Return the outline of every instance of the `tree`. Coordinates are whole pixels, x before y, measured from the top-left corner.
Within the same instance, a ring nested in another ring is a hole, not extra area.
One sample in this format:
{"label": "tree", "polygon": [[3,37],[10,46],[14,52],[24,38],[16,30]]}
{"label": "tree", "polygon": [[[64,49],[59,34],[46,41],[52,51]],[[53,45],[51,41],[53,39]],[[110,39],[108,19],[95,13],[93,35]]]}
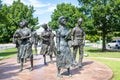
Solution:
{"label": "tree", "polygon": [[1,11],[2,1],[1,0],[0,1],[0,9]]}
{"label": "tree", "polygon": [[82,28],[83,26],[86,33],[87,34],[86,39],[91,39],[91,41],[95,41],[98,40],[98,37],[94,36],[96,38],[93,38],[93,36],[96,32],[97,34],[97,32],[94,27],[93,25],[93,21],[92,18],[90,18],[83,14],[83,12],[79,8],[74,6],[70,4],[69,4],[61,3],[63,4],[58,4],[56,9],[54,11],[51,17],[52,19],[49,23],[49,27],[50,25],[53,29],[57,29],[59,24],[58,23],[58,18],[61,16],[65,16],[67,19],[67,26],[70,28],[72,28],[76,26],[78,18],[81,18],[79,17],[83,18],[84,22],[83,21]]}
{"label": "tree", "polygon": [[11,6],[3,5],[2,10],[3,11],[1,11],[4,18],[2,21],[3,21],[1,25],[2,25],[2,29],[0,31],[2,34],[0,36],[0,42],[8,42],[12,41],[12,37],[14,32],[15,32],[16,29],[18,29],[18,25],[21,20],[26,19],[29,23],[29,27],[34,26],[38,24],[38,18],[34,18],[33,15],[33,14],[35,11],[33,7],[34,6],[29,6],[25,5],[19,0],[15,1],[14,1]]}
{"label": "tree", "polygon": [[[80,4],[81,2],[84,12],[85,12],[90,9],[90,14],[92,19],[93,17],[94,23],[95,28],[99,31],[102,31],[102,41],[103,39],[102,47],[102,51],[105,51],[106,49],[106,38],[108,34],[108,33],[112,32],[116,30],[118,25],[119,25],[120,18],[118,18],[119,16],[119,12],[118,14],[120,7],[119,8],[120,1],[118,0],[78,0],[79,2]],[[87,4],[87,8],[86,6]],[[116,6],[117,4],[117,8]],[[118,10],[115,10],[116,9]]]}
{"label": "tree", "polygon": [[70,4],[61,3],[63,4],[58,4],[57,7],[57,9],[55,9],[51,17],[52,19],[50,23],[49,21],[49,25],[55,29],[59,28],[58,27],[58,18],[61,16],[65,16],[67,20],[67,27],[68,25],[70,29],[71,28],[74,27],[77,22],[77,19],[81,17],[85,19],[87,19],[84,17],[86,16],[81,13],[83,12],[80,12],[78,8]]}
{"label": "tree", "polygon": [[0,23],[1,21],[1,11],[2,5],[2,1],[0,0]]}

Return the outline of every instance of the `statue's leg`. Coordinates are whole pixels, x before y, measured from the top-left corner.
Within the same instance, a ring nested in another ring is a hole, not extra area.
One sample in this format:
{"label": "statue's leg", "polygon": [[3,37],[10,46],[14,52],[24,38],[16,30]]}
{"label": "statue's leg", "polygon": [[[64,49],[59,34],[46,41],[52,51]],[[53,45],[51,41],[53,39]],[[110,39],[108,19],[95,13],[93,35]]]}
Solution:
{"label": "statue's leg", "polygon": [[53,63],[52,54],[50,54],[50,59],[51,63]]}
{"label": "statue's leg", "polygon": [[57,50],[55,46],[53,49],[53,50],[55,57],[57,54]]}
{"label": "statue's leg", "polygon": [[70,71],[70,68],[67,68],[68,74],[71,78],[72,75]]}
{"label": "statue's leg", "polygon": [[63,78],[61,77],[64,77],[60,74],[61,68],[58,67],[57,69],[58,71],[57,77]]}
{"label": "statue's leg", "polygon": [[31,72],[33,69],[33,54],[30,58],[31,65],[30,70]]}
{"label": "statue's leg", "polygon": [[80,69],[82,66],[83,54],[83,47],[84,46],[80,45],[79,50],[79,62],[78,65]]}
{"label": "statue's leg", "polygon": [[19,55],[17,53],[17,62],[20,63]]}
{"label": "statue's leg", "polygon": [[34,44],[35,50],[36,56],[37,54],[37,46],[38,45]]}
{"label": "statue's leg", "polygon": [[18,49],[17,60],[18,63],[20,63],[19,52],[19,47]]}
{"label": "statue's leg", "polygon": [[44,61],[44,65],[48,64],[46,62],[46,55],[45,54],[43,55]]}
{"label": "statue's leg", "polygon": [[21,72],[23,69],[23,59],[23,58],[19,60],[21,60],[21,64],[19,72]]}
{"label": "statue's leg", "polygon": [[73,57],[76,62],[76,56],[78,47],[76,46],[74,46],[73,49]]}

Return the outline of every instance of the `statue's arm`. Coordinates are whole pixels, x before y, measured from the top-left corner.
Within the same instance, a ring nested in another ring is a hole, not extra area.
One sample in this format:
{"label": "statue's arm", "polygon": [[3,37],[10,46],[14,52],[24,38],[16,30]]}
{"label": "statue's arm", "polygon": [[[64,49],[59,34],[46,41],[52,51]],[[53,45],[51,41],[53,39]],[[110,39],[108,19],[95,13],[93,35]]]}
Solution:
{"label": "statue's arm", "polygon": [[32,33],[29,29],[28,32],[29,35],[25,36],[23,36],[25,35],[21,33],[22,36],[21,39],[28,39],[32,37]]}
{"label": "statue's arm", "polygon": [[75,28],[73,28],[71,32],[72,40],[74,40]]}
{"label": "statue's arm", "polygon": [[73,30],[69,30],[66,34],[65,39],[68,40],[71,35],[71,31]]}
{"label": "statue's arm", "polygon": [[85,46],[85,42],[86,34],[83,28],[83,43]]}
{"label": "statue's arm", "polygon": [[40,37],[42,40],[46,40],[44,37],[44,33],[42,32],[40,36]]}
{"label": "statue's arm", "polygon": [[16,43],[18,36],[15,35],[18,34],[18,30],[17,29],[13,35],[13,43]]}
{"label": "statue's arm", "polygon": [[38,35],[35,31],[35,41],[37,45],[38,42]]}
{"label": "statue's arm", "polygon": [[13,43],[17,42],[16,41],[15,37],[16,31],[15,32],[13,35]]}
{"label": "statue's arm", "polygon": [[57,46],[57,50],[59,53],[60,49],[60,31],[58,30],[56,34],[56,38]]}

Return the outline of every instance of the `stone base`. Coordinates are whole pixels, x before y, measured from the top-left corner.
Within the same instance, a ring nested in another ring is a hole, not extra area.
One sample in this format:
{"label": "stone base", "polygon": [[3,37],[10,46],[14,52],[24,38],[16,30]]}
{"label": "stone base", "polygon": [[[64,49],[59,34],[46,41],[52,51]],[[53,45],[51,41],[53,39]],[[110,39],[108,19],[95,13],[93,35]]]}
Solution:
{"label": "stone base", "polygon": [[[80,69],[76,68],[71,68],[72,77],[69,77],[67,74],[67,70],[62,68],[61,73],[63,76],[63,78],[59,78],[57,77],[57,73],[56,62],[55,62],[52,64],[51,65],[49,61],[49,57],[47,57],[47,65],[44,65],[43,61],[43,57],[40,55],[35,56],[34,54],[34,69],[33,71],[29,71],[30,63],[28,59],[27,63],[24,63],[24,68],[22,72],[18,72],[20,67],[19,68],[19,64],[17,62],[16,57],[0,61],[0,80],[59,80],[57,79],[62,80],[107,80],[111,79],[113,73],[112,72],[110,68],[103,64],[92,60],[88,60],[84,58],[83,65],[84,66]],[[54,59],[55,61],[55,58]]]}

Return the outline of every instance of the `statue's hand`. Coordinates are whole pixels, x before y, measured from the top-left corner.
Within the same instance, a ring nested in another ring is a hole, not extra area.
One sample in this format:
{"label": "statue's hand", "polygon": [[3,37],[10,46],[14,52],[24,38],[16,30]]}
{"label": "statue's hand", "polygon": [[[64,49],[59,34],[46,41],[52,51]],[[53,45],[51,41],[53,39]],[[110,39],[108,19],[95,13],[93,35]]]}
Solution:
{"label": "statue's hand", "polygon": [[21,37],[21,39],[25,39],[25,37]]}
{"label": "statue's hand", "polygon": [[60,51],[58,49],[57,54],[60,54]]}
{"label": "statue's hand", "polygon": [[72,29],[69,30],[71,34],[72,30]]}
{"label": "statue's hand", "polygon": [[85,46],[85,42],[83,42],[82,45]]}

